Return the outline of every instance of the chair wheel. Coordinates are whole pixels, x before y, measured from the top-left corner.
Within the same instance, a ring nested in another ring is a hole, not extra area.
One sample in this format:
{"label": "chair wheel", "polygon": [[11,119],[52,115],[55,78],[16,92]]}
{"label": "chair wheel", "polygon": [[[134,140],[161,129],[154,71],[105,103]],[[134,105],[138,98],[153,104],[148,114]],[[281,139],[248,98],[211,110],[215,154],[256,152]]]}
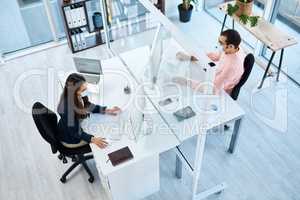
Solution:
{"label": "chair wheel", "polygon": [[63,161],[63,163],[66,164],[68,162],[66,158],[64,156]]}
{"label": "chair wheel", "polygon": [[63,183],[66,183],[66,179],[67,178],[63,177],[59,180]]}
{"label": "chair wheel", "polygon": [[63,155],[61,154],[59,154],[58,157],[59,160],[62,160],[63,159]]}
{"label": "chair wheel", "polygon": [[87,180],[91,183],[95,182],[94,181],[94,177],[91,177]]}
{"label": "chair wheel", "polygon": [[76,162],[77,160],[78,159],[74,156],[72,156],[72,162]]}

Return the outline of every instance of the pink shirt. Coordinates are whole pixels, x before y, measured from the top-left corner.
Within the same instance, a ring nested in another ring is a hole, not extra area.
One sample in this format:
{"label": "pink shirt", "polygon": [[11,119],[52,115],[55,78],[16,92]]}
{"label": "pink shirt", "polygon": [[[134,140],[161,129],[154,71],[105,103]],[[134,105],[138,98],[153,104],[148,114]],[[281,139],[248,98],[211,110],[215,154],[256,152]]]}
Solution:
{"label": "pink shirt", "polygon": [[230,94],[232,90],[239,82],[244,72],[244,67],[243,65],[245,57],[245,53],[240,49],[239,51],[233,54],[226,54],[223,52],[215,53],[217,52],[209,53],[207,55],[212,61],[216,62],[218,68],[217,68],[215,77],[214,82],[215,87],[218,89],[223,89],[228,93]]}

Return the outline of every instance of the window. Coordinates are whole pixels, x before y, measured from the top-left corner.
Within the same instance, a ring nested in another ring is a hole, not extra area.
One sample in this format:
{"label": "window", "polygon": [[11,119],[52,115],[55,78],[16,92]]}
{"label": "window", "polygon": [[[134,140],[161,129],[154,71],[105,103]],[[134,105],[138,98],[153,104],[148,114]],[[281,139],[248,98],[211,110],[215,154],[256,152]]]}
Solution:
{"label": "window", "polygon": [[[220,22],[223,22],[224,17],[224,13],[221,12],[218,8],[219,5],[223,3],[228,2],[228,0],[204,0],[204,5],[205,9],[209,14],[215,18]],[[236,23],[235,29],[239,31],[245,43],[251,47],[251,48],[255,48],[255,47],[257,43],[257,39],[249,33],[243,28],[241,27]],[[254,3],[253,13],[256,15],[262,16],[264,12],[264,8],[265,2],[267,0],[255,0]],[[232,26],[232,20],[227,19],[226,26],[229,28],[233,27]],[[247,40],[245,39],[246,37],[247,39]]]}
{"label": "window", "polygon": [[2,0],[0,10],[1,26],[0,35],[0,43],[1,53],[6,54],[12,52],[44,43],[48,42],[53,40],[52,34],[42,0]]}

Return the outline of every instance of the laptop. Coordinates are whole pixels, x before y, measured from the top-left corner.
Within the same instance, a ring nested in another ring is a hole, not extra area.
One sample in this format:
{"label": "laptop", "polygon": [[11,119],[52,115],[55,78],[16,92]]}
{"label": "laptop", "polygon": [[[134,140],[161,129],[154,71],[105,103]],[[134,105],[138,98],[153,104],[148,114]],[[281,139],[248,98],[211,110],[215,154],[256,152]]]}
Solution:
{"label": "laptop", "polygon": [[93,84],[98,84],[100,80],[101,75],[103,75],[102,67],[101,64],[100,60],[95,59],[81,58],[77,57],[73,57],[73,60],[77,71],[85,77],[87,82]]}

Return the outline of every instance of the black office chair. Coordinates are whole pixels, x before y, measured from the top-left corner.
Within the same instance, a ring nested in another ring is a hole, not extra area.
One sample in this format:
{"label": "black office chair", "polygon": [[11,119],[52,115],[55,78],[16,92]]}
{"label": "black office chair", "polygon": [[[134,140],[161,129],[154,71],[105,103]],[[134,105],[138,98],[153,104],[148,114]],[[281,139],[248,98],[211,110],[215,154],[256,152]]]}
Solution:
{"label": "black office chair", "polygon": [[[244,72],[242,76],[240,81],[239,82],[233,89],[230,95],[233,98],[231,99],[237,100],[240,92],[240,90],[242,87],[247,81],[250,75],[254,65],[255,61],[254,55],[250,53],[245,57],[244,64]],[[226,131],[230,129],[230,125],[229,127],[226,123],[224,126],[224,130]]]}
{"label": "black office chair", "polygon": [[234,87],[230,96],[235,100],[237,100],[240,92],[240,90],[242,87],[247,81],[250,75],[254,65],[255,61],[254,55],[250,53],[245,57],[244,64],[244,72],[241,78],[241,79],[238,84]]}
{"label": "black office chair", "polygon": [[44,139],[50,144],[51,148],[53,154],[60,153],[58,157],[64,164],[67,163],[66,157],[72,158],[72,162],[75,162],[71,166],[62,176],[60,180],[64,184],[67,180],[66,178],[71,171],[76,167],[81,164],[89,175],[88,181],[93,184],[94,180],[94,177],[87,165],[86,160],[93,159],[93,155],[84,156],[84,154],[91,152],[90,146],[86,145],[78,148],[67,148],[63,146],[57,138],[56,135],[58,131],[57,128],[57,118],[56,114],[47,108],[43,104],[36,102],[33,106],[32,111],[32,115],[37,128]]}

